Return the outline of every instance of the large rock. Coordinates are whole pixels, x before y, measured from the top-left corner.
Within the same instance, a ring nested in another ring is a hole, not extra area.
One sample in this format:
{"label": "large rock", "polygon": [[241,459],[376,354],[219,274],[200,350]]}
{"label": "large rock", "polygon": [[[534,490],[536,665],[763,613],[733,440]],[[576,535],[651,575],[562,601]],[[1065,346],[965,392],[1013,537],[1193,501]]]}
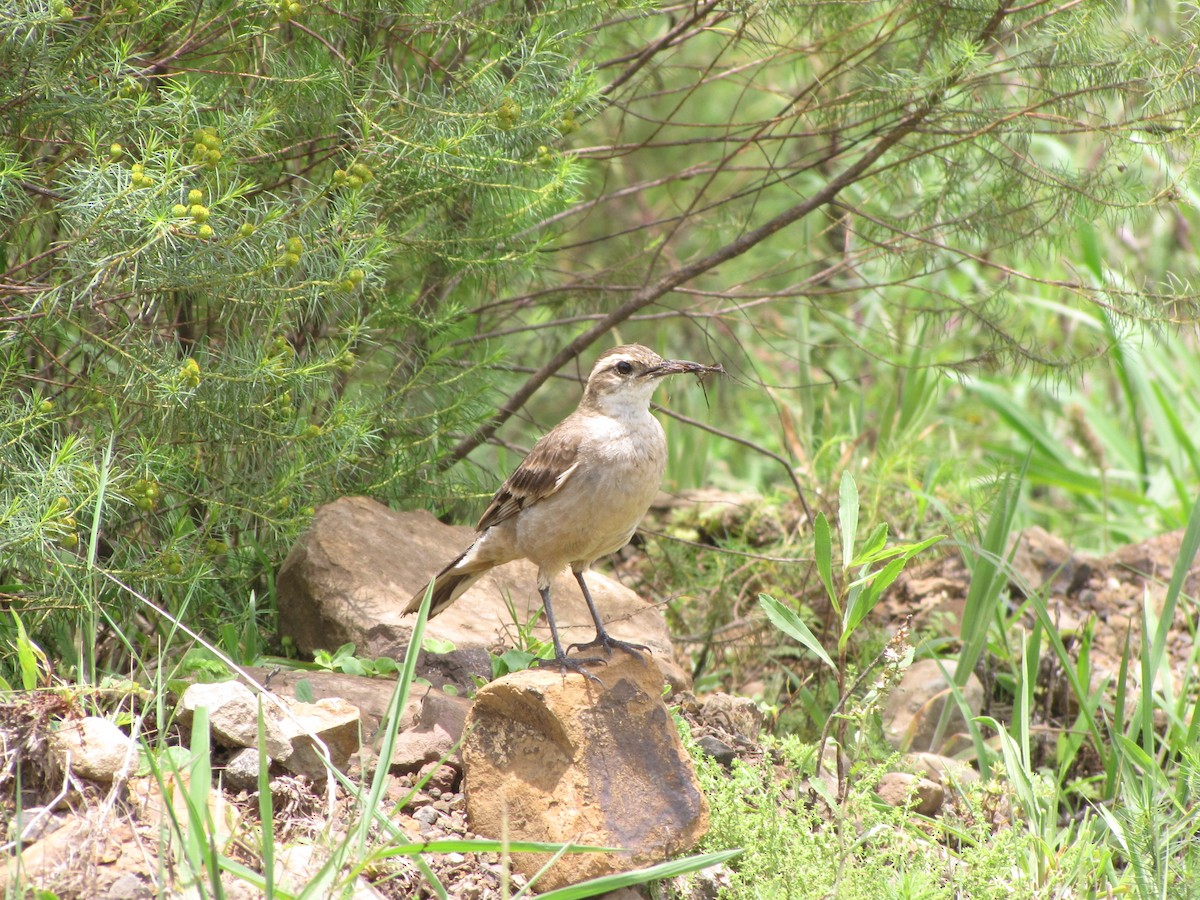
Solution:
{"label": "large rock", "polygon": [[[566,853],[536,884],[541,891],[662,861],[691,849],[708,830],[708,809],[672,719],[660,696],[660,676],[652,666],[632,655],[617,652],[607,665],[589,668],[602,684],[574,674],[531,669],[506,676],[480,689],[468,720],[462,751],[468,820],[473,831],[485,837],[560,842],[623,848],[621,853]],[[529,877],[550,859],[549,853],[513,854],[514,869]]]}
{"label": "large rock", "polygon": [[[366,497],[342,498],[318,509],[309,528],[292,549],[278,574],[279,630],[306,652],[355,643],[357,656],[401,658],[407,645],[414,617],[401,615],[406,603],[441,568],[472,542],[473,529],[444,525],[426,511],[398,513]],[[517,628],[505,603],[510,600],[522,625],[542,609],[536,586],[536,567],[524,560],[495,568],[428,625],[426,635],[451,641],[457,649],[444,657],[423,652],[418,671],[436,685],[451,683],[462,689],[473,687],[472,676],[491,678],[488,648],[513,646]],[[587,583],[613,637],[648,645],[665,677],[680,687],[688,678],[673,660],[673,650],[664,618],[654,606],[601,573],[590,573]],[[563,644],[591,639],[595,630],[576,582],[566,571],[551,584],[555,611]],[[535,636],[548,641],[548,631],[542,623],[534,629]]]}

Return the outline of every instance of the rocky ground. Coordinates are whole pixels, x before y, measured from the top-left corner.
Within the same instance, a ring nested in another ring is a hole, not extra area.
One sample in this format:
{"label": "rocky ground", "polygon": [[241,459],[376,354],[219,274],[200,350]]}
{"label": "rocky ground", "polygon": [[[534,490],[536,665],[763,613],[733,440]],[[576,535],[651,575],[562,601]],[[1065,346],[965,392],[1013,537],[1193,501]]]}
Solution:
{"label": "rocky ground", "polygon": [[[0,705],[0,793],[9,825],[0,888],[33,884],[60,897],[143,898],[163,895],[199,896],[182,876],[189,838],[202,816],[218,850],[254,869],[261,863],[261,832],[257,743],[260,688],[270,692],[264,713],[278,881],[298,889],[311,880],[361,812],[359,801],[326,779],[326,759],[355,783],[376,771],[380,728],[392,694],[393,680],[324,672],[251,668],[235,683],[192,686],[162,722],[134,685],[117,686],[110,697],[98,698],[67,687],[10,698]],[[448,548],[464,543],[463,534],[428,517],[394,513],[351,499],[319,512],[313,530],[293,553],[280,576],[281,625],[309,649],[354,640],[369,656],[396,655],[411,626],[395,614],[398,602],[417,590]],[[411,842],[473,837],[460,744],[477,676],[487,679],[487,657],[515,636],[500,595],[537,597],[520,566],[478,586],[430,629],[456,646],[452,654],[424,654],[419,668],[428,683],[416,688],[403,712],[381,800],[392,826]],[[1144,597],[1160,605],[1182,536],[1171,534],[1097,558],[1084,557],[1036,528],[1018,536],[1012,602],[1044,588],[1068,644],[1088,631],[1096,690],[1106,689],[1129,639],[1136,645]],[[671,709],[685,722],[699,748],[723,764],[761,758],[762,715],[753,699],[718,693],[698,698],[688,691],[687,674],[675,661],[661,616],[631,592],[598,576],[595,592],[603,610],[616,610],[615,634],[654,646],[655,681],[672,685]],[[955,790],[978,775],[968,765],[929,752],[928,739],[946,696],[945,674],[932,660],[915,663],[889,697],[884,731],[897,747],[912,752],[902,769],[884,777],[876,791],[888,802],[903,806],[915,794],[919,813],[935,816],[954,805]],[[881,623],[953,631],[970,579],[959,559],[949,556],[917,567],[898,582],[875,614]],[[497,898],[524,885],[528,874],[510,870],[501,854],[453,851],[425,857],[455,898]],[[419,897],[424,877],[411,857],[390,857],[372,861],[355,880],[355,897]],[[154,776],[139,759],[139,736],[152,746],[189,745],[196,710],[207,710],[212,771],[184,755]],[[1187,666],[1192,654],[1190,622],[1181,606],[1168,647],[1173,666]],[[1070,712],[1054,708],[1062,694],[1054,671],[1046,671],[1040,693],[1048,726]],[[586,638],[586,610],[563,599],[564,628]],[[987,687],[972,676],[966,692],[973,709],[995,713]],[[230,898],[262,896],[247,882],[227,874],[221,879]],[[397,535],[420,552],[405,556],[373,536]],[[1183,590],[1193,597],[1200,587],[1200,571],[1193,570]],[[98,705],[124,714],[105,718],[83,715]],[[670,845],[672,854],[686,851],[693,837]],[[602,765],[609,765],[617,751],[604,751]],[[194,778],[214,779],[197,791]],[[591,708],[577,698],[566,705]]]}

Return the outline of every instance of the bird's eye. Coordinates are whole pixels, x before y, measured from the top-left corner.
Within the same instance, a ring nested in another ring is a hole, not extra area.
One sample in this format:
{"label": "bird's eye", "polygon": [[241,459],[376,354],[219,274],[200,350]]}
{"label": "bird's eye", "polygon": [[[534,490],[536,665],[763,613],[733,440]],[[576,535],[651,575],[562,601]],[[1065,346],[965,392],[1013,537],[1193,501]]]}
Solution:
{"label": "bird's eye", "polygon": [[616,363],[615,368],[618,373],[622,375],[629,375],[633,370],[633,366],[628,360],[622,360]]}

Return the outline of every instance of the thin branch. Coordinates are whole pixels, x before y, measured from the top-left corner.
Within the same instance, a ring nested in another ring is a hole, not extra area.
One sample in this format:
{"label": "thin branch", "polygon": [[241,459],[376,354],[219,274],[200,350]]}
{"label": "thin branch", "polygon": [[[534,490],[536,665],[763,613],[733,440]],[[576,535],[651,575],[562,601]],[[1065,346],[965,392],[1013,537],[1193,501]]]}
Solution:
{"label": "thin branch", "polygon": [[658,404],[652,404],[653,408],[671,418],[741,445],[778,462],[786,471],[794,486],[810,527],[814,526],[814,518],[801,485],[790,462],[779,454],[754,442],[669,409]]}
{"label": "thin branch", "polygon": [[[930,93],[920,105],[901,119],[898,124],[882,136],[860,157],[811,196],[704,257],[669,271],[655,282],[644,287],[593,326],[571,340],[501,405],[495,416],[457,445],[440,465],[447,467],[462,459],[492,436],[498,428],[528,401],[553,373],[575,358],[613,328],[679,286],[746,252],[768,238],[835,199],[840,192],[863,177],[882,156],[916,129],[938,106],[948,90],[962,73],[955,72]],[[1002,2],[978,38],[978,43],[983,44],[993,36],[1004,18],[1008,4]]]}

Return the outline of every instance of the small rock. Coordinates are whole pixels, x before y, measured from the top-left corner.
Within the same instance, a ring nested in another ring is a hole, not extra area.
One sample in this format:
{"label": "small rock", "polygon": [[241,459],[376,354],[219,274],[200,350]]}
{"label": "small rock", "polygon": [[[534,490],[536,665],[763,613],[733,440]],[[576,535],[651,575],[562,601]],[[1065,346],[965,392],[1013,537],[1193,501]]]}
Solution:
{"label": "small rock", "polygon": [[[276,872],[280,885],[295,888],[298,893],[300,888],[307,887],[320,867],[327,862],[329,854],[327,850],[312,844],[294,844],[284,846],[276,855]],[[383,900],[384,895],[360,876],[356,881],[350,894],[350,900]]]}
{"label": "small rock", "polygon": [[430,763],[421,769],[419,777],[424,778],[428,773],[429,777],[424,788],[435,799],[442,794],[454,792],[455,786],[460,780],[460,770],[453,765],[440,765],[436,763]]}
{"label": "small rock", "polygon": [[72,860],[78,860],[83,853],[90,862],[95,835],[93,825],[86,817],[73,815],[64,825],[43,839],[24,847],[19,856],[5,860],[5,865],[0,866],[0,895],[21,897],[27,896],[26,887],[48,881],[57,874]]}
{"label": "small rock", "polygon": [[119,778],[126,778],[136,769],[138,761],[137,744],[111,721],[101,717],[91,716],[64,723],[49,737],[50,750],[61,770],[68,767],[78,777],[97,782],[110,783]]}
{"label": "small rock", "polygon": [[24,807],[20,809],[12,811],[12,819],[9,824],[8,837],[15,837],[19,834],[22,843],[26,845],[46,838],[60,827],[66,820],[66,815],[55,813],[46,807]]}
{"label": "small rock", "polygon": [[418,809],[414,812],[412,817],[417,821],[428,825],[432,825],[436,823],[439,817],[439,813],[433,806],[425,806]]}
{"label": "small rock", "polygon": [[[259,698],[250,688],[237,680],[206,684],[198,683],[189,686],[180,699],[177,709],[178,720],[186,727],[191,725],[196,708],[203,707],[207,708],[211,732],[222,746],[254,748],[258,746],[258,722]],[[278,723],[279,712],[271,703],[263,701],[262,706],[267,754],[274,761],[282,761],[292,754],[292,746]]]}
{"label": "small rock", "polygon": [[887,773],[880,780],[875,789],[877,793],[888,805],[899,808],[911,807],[917,813],[926,816],[933,816],[940,810],[944,801],[944,791],[940,785],[932,781],[907,773]]}
{"label": "small rock", "polygon": [[446,759],[459,765],[460,759],[456,746],[461,739],[471,701],[463,697],[448,694],[436,689],[430,689],[424,694],[416,721],[411,728],[397,735],[392,756],[391,765],[393,770],[410,771]]}
{"label": "small rock", "polygon": [[276,850],[275,861],[275,872],[276,884],[285,889],[298,889],[310,882],[323,862],[317,846],[312,844],[290,844]]}
{"label": "small rock", "polygon": [[747,697],[740,697],[718,692],[706,697],[700,712],[700,718],[706,724],[748,741],[756,741],[763,724],[763,715],[755,701]]}
{"label": "small rock", "polygon": [[[374,737],[390,705],[396,686],[394,679],[355,675],[339,672],[329,672],[258,667],[246,667],[247,674],[261,684],[265,684],[276,696],[288,701],[298,701],[303,684],[304,700],[318,701],[329,698],[338,698],[346,701],[359,708],[364,726],[364,735]],[[427,686],[417,683],[412,685],[405,708],[400,714],[401,730],[409,728],[416,722]]]}
{"label": "small rock", "polygon": [[674,878],[669,882],[671,890],[670,896],[682,900],[718,900],[721,892],[732,888],[732,878],[730,870],[724,865],[718,865]]}
{"label": "small rock", "polygon": [[728,768],[737,757],[736,751],[726,743],[711,735],[705,735],[695,741],[699,748],[722,765]]}
{"label": "small rock", "polygon": [[104,900],[150,900],[157,895],[157,891],[150,883],[137,873],[127,872],[114,880],[104,895]]}
{"label": "small rock", "polygon": [[915,773],[940,785],[947,786],[954,784],[962,786],[980,781],[980,775],[974,768],[956,759],[928,752],[920,752],[906,755],[905,760]]}
{"label": "small rock", "polygon": [[1047,532],[1039,526],[1032,526],[1015,535],[1010,542],[1011,567],[1015,576],[1014,585],[1022,597],[1052,585],[1056,586],[1054,592],[1060,594],[1070,582],[1078,564],[1069,546],[1060,538]]}
{"label": "small rock", "polygon": [[339,698],[326,698],[313,703],[289,702],[290,715],[284,717],[280,723],[281,731],[292,747],[292,752],[280,762],[294,774],[305,776],[316,784],[323,784],[328,775],[326,764],[317,744],[317,738],[328,748],[331,765],[343,772],[347,769],[350,757],[361,747],[361,718],[357,707]]}
{"label": "small rock", "polygon": [[[951,704],[943,734],[943,741],[950,736],[967,730],[966,722],[958,705],[953,699],[947,678],[954,678],[956,663],[952,660],[923,659],[913,663],[905,673],[900,683],[888,697],[883,714],[883,730],[888,741],[900,750],[922,751],[940,749],[931,746],[943,711],[947,703]],[[978,715],[983,704],[983,685],[972,672],[961,692],[973,716]]]}
{"label": "small rock", "polygon": [[233,755],[226,764],[223,771],[223,784],[228,788],[234,791],[245,791],[252,792],[257,790],[260,768],[259,751],[255,748],[244,748]]}
{"label": "small rock", "polygon": [[[630,849],[622,853],[565,854],[536,882],[541,892],[590,878],[657,863],[689,850],[708,830],[708,809],[671,717],[661,698],[661,674],[642,657],[615,652],[606,666],[591,668],[600,685],[580,675],[534,668],[509,675],[480,688],[471,712],[463,745],[464,787],[471,830],[493,838],[557,842],[571,841]],[[548,853],[514,854],[512,866],[530,878],[551,858]]]}

